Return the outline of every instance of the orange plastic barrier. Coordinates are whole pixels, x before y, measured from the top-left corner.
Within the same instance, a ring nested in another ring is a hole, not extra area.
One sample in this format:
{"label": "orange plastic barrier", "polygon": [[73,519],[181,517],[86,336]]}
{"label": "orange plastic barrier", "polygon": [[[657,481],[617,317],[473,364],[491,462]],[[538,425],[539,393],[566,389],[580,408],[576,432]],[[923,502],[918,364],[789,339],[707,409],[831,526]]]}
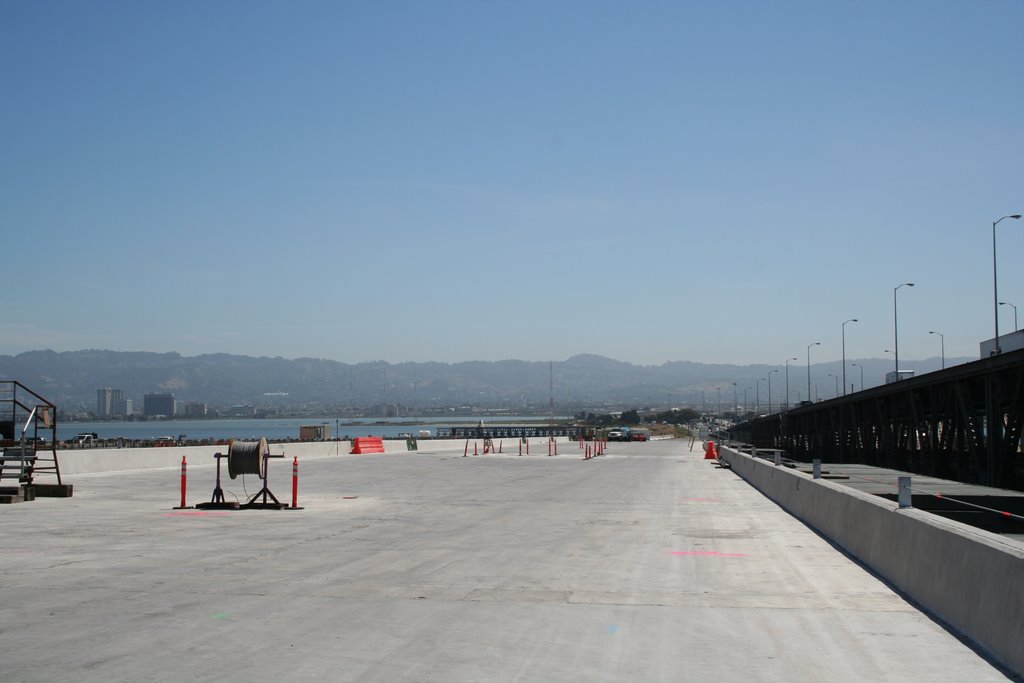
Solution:
{"label": "orange plastic barrier", "polygon": [[707,441],[704,447],[706,452],[704,457],[705,461],[709,459],[714,460],[718,459],[718,455],[716,446],[714,441]]}
{"label": "orange plastic barrier", "polygon": [[353,440],[353,447],[350,454],[384,453],[384,447],[382,437],[358,437]]}

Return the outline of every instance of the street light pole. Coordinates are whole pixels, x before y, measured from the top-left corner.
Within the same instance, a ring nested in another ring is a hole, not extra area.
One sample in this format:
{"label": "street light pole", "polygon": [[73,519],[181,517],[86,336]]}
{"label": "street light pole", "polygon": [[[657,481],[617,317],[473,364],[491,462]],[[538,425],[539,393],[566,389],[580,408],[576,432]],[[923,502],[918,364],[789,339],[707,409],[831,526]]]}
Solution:
{"label": "street light pole", "polygon": [[760,416],[759,391],[760,381],[765,381],[765,378],[759,378],[756,382],[756,403],[755,414],[756,412],[755,418]]}
{"label": "street light pole", "polygon": [[858,319],[849,319],[842,323],[842,368],[843,390],[843,395],[846,396],[846,377],[845,346],[845,324],[852,322],[858,322]]}
{"label": "street light pole", "polygon": [[821,346],[821,342],[816,342],[807,345],[807,400],[811,401],[811,346]]}
{"label": "street light pole", "polygon": [[851,363],[851,366],[859,367],[860,373],[860,380],[861,378],[860,386],[860,390],[863,391],[864,389],[863,366],[856,363]]}
{"label": "street light pole", "polygon": [[898,326],[897,303],[896,293],[898,289],[904,286],[914,287],[914,283],[907,282],[897,286],[893,289],[894,311],[894,347],[895,369],[895,378],[897,382],[899,379],[898,352]]}
{"label": "street light pole", "polygon": [[771,414],[772,412],[772,403],[771,380],[771,374],[778,372],[777,368],[769,371],[767,376],[768,384],[768,413]]}
{"label": "street light pole", "polygon": [[789,379],[788,366],[789,362],[798,360],[795,356],[786,360],[785,363],[786,388],[785,403],[788,409],[790,398]]}
{"label": "street light pole", "polygon": [[1018,331],[1018,323],[1017,310],[1017,306],[1011,303],[1007,302],[1000,301],[998,305],[1007,305],[1012,307],[1014,311],[1014,332]]}
{"label": "street light pole", "polygon": [[835,389],[835,395],[838,399],[839,393],[839,376],[835,374],[831,373],[828,373],[829,376],[833,376],[834,377]]}
{"label": "street light pole", "polygon": [[929,334],[938,334],[940,337],[940,341],[941,347],[940,345],[941,355],[941,366],[943,370],[945,366],[944,363],[944,335],[940,332],[934,331],[930,331]]}
{"label": "street light pole", "polygon": [[734,394],[733,409],[734,417],[738,410],[737,401],[737,382],[732,383]]}
{"label": "street light pole", "polygon": [[992,223],[993,261],[993,297],[994,305],[995,335],[994,341],[995,347],[991,355],[997,355],[1001,353],[999,338],[998,303],[997,272],[996,245],[996,227],[998,223],[1007,218],[1017,219],[1021,219],[1021,214],[1014,214],[1001,217]]}
{"label": "street light pole", "polygon": [[747,393],[752,387],[747,386],[744,390],[744,414],[745,418],[749,412],[748,401],[748,395]]}

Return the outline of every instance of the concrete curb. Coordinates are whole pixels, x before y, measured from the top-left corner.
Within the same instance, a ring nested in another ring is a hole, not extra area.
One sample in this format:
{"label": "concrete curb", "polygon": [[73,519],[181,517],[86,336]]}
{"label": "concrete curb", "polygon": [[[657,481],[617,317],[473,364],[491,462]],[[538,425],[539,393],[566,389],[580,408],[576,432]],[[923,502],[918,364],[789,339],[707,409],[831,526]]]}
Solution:
{"label": "concrete curb", "polygon": [[956,631],[971,640],[1018,676],[1024,675],[1024,647],[1020,644],[1024,628],[1024,548],[990,533],[914,509],[899,509],[896,503],[763,461],[727,448],[720,448],[720,457],[734,472],[770,499],[835,543]]}

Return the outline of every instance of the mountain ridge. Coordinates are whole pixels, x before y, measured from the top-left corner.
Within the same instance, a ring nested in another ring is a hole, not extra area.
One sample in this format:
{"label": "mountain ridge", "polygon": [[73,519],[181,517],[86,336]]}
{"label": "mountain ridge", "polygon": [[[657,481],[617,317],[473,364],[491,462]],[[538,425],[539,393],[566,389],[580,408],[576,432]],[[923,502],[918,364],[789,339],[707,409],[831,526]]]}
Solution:
{"label": "mountain ridge", "polygon": [[[772,401],[780,401],[784,393],[783,366],[708,364],[691,361],[670,361],[657,365],[639,365],[594,354],[576,354],[562,361],[476,360],[447,363],[438,361],[393,363],[373,361],[351,364],[319,358],[286,359],[280,356],[249,356],[221,353],[184,356],[176,352],[115,351],[98,349],[58,352],[47,349],[0,356],[0,378],[16,380],[67,410],[93,410],[97,388],[119,388],[141,408],[144,393],[174,393],[177,399],[223,407],[241,404],[356,406],[395,404],[417,407],[480,406],[495,408],[543,408],[549,404],[552,378],[557,406],[620,406],[711,405],[731,402],[734,382],[737,404],[767,403],[767,374],[774,369]],[[840,360],[811,365],[812,392],[820,399],[834,396],[842,371]],[[893,362],[889,359],[850,359],[847,364],[847,383],[859,388],[861,375],[849,363],[863,364],[866,388],[882,383]],[[807,393],[807,366],[789,365],[789,382],[794,402]],[[940,358],[901,362],[902,368],[920,373],[939,369]],[[947,359],[947,366],[972,359]]]}

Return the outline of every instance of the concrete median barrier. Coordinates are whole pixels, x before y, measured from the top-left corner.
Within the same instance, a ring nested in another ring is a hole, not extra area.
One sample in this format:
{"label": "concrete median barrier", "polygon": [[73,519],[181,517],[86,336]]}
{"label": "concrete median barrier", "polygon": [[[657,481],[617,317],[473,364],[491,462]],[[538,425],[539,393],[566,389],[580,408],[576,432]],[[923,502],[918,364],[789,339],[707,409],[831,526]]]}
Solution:
{"label": "concrete median barrier", "polygon": [[771,463],[722,447],[719,456],[738,475],[790,513],[831,540],[936,617],[973,642],[1018,675],[1024,674],[1024,647],[1020,644],[1024,628],[1024,546],[999,536],[912,508],[900,509],[896,503]]}

